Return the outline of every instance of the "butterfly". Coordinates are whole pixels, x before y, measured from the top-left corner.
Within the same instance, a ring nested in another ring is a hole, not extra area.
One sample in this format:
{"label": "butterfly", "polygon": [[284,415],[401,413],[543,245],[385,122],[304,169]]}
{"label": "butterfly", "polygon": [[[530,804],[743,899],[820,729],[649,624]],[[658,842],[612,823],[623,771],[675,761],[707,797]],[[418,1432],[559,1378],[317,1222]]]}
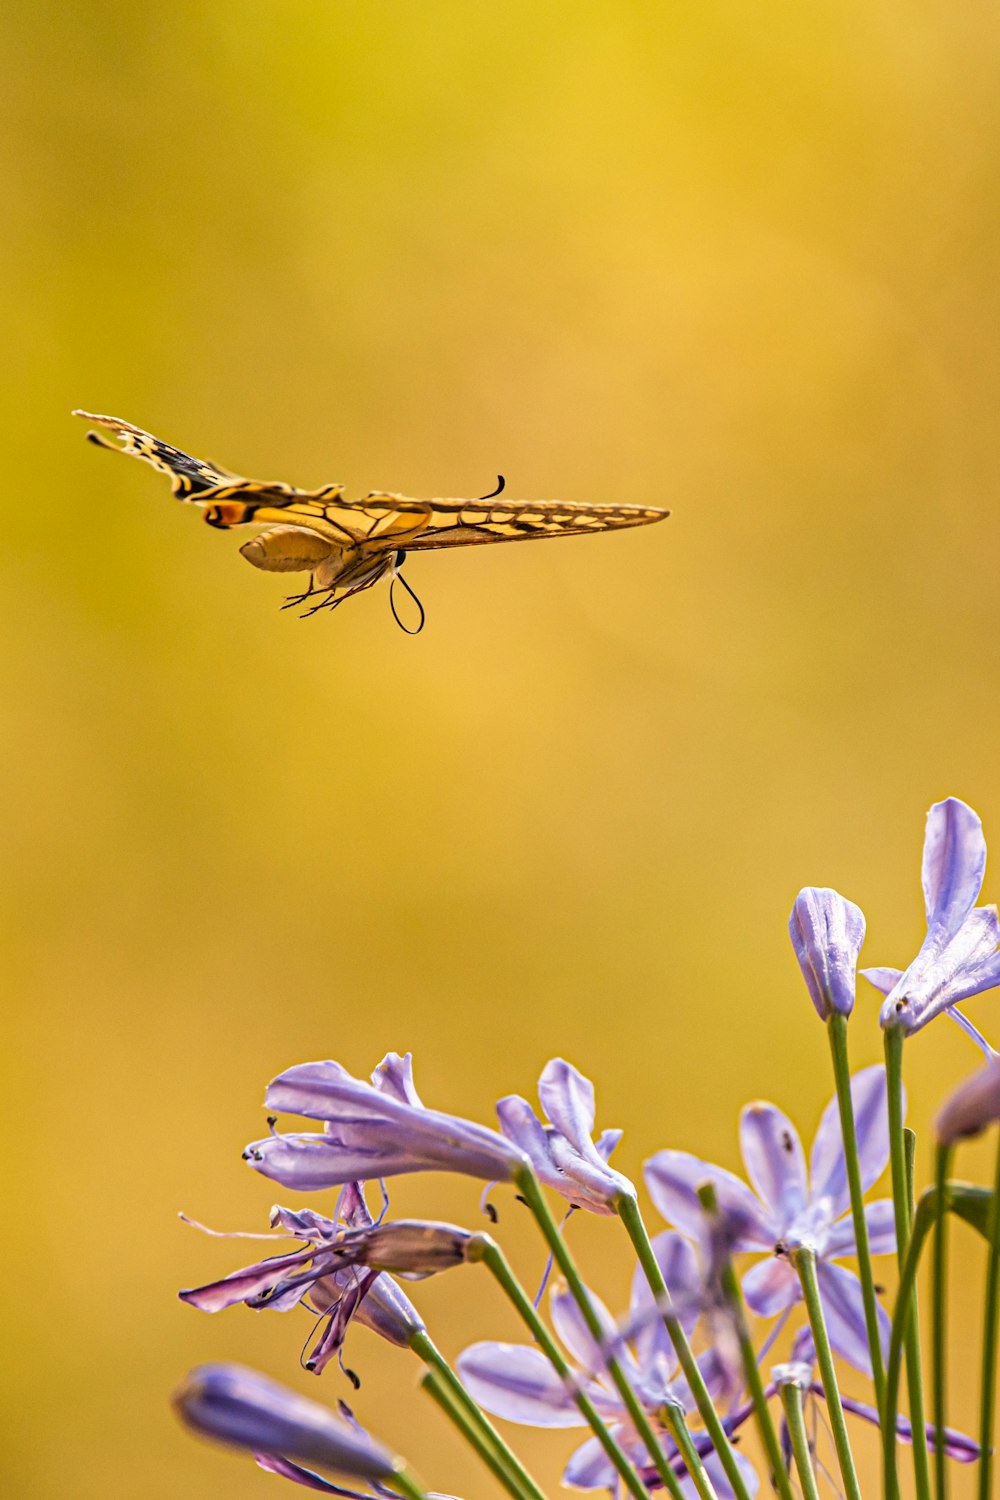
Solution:
{"label": "butterfly", "polygon": [[[97,445],[143,459],[169,478],[175,498],[201,507],[206,523],[224,529],[251,524],[265,526],[239,549],[254,567],[271,572],[301,572],[310,575],[307,590],[290,596],[283,607],[305,605],[304,616],[335,607],[386,577],[390,578],[390,606],[402,629],[417,634],[424,622],[424,610],[399,571],[408,552],[583,534],[656,523],[670,515],[668,510],[630,505],[586,504],[555,501],[499,502],[504,476],[495,491],[476,499],[415,499],[387,492],[373,492],[358,501],[344,500],[344,486],[334,483],[309,492],[281,482],[250,480],[186,453],[119,418],[76,411],[77,415],[116,435],[119,446],[92,430],[86,436]],[[397,581],[410,593],[420,612],[417,628],[410,630],[399,617],[392,595]]]}

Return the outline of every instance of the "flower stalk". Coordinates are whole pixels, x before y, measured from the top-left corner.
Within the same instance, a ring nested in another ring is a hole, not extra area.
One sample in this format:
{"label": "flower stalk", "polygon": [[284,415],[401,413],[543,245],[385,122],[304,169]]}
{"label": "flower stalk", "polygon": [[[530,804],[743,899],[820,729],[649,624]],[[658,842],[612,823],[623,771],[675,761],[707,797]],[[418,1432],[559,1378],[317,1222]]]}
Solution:
{"label": "flower stalk", "polygon": [[948,1144],[938,1144],[935,1157],[936,1210],[932,1286],[932,1394],[934,1433],[934,1469],[937,1500],[947,1500],[947,1468],[944,1435],[946,1407],[947,1329],[947,1259],[948,1239],[947,1184],[953,1150]]}
{"label": "flower stalk", "polygon": [[797,1383],[790,1381],[781,1385],[780,1392],[787,1427],[804,1500],[820,1500],[811,1451],[805,1427],[803,1390]]}
{"label": "flower stalk", "polygon": [[[889,1117],[890,1156],[898,1261],[901,1275],[906,1259],[912,1224],[912,1183],[903,1124],[902,1054],[905,1033],[901,1026],[889,1025],[884,1031]],[[910,1284],[903,1303],[903,1284],[901,1278],[894,1320],[899,1315],[905,1349],[911,1425],[913,1429],[913,1463],[917,1500],[930,1500],[930,1475],[923,1391],[918,1316],[914,1282]],[[887,1452],[892,1445],[891,1436],[895,1429],[894,1422],[884,1422],[883,1439]]]}
{"label": "flower stalk", "polygon": [[670,1295],[635,1199],[622,1197],[618,1204],[619,1215],[632,1243],[652,1293],[663,1310],[662,1315],[664,1325],[692,1394],[697,1409],[737,1500],[750,1500],[750,1496],[731,1445],[680,1321],[671,1308]]}
{"label": "flower stalk", "polygon": [[[665,1402],[658,1415],[672,1438],[685,1463],[700,1500],[718,1500],[714,1487],[688,1430],[684,1411],[679,1402]],[[678,1500],[684,1500],[683,1492],[674,1475],[674,1482],[669,1492]]]}
{"label": "flower stalk", "polygon": [[[777,1433],[773,1422],[747,1322],[743,1297],[730,1254],[727,1249],[718,1255],[718,1272],[721,1291],[728,1307],[738,1341],[744,1377],[753,1405],[756,1424],[770,1464],[774,1485],[782,1500],[794,1500],[792,1488],[782,1455]],[[724,1242],[724,1227],[720,1224],[717,1198],[714,1186],[706,1182],[697,1191],[709,1224],[709,1233],[719,1245]]]}
{"label": "flower stalk", "polygon": [[811,1248],[803,1246],[791,1251],[791,1259],[798,1274],[813,1336],[814,1344],[845,1492],[846,1500],[862,1500],[842,1404],[816,1276],[816,1255]]}
{"label": "flower stalk", "polygon": [[992,1200],[989,1207],[987,1226],[989,1252],[984,1303],[980,1422],[979,1426],[980,1458],[978,1500],[990,1500],[993,1463],[993,1447],[997,1369],[998,1318],[1000,1314],[1000,1141],[998,1141],[997,1156]]}
{"label": "flower stalk", "polygon": [[427,1367],[434,1387],[428,1386],[429,1392],[460,1429],[515,1500],[545,1500],[544,1494],[517,1457],[467,1391],[458,1376],[424,1330],[411,1335],[410,1346]]}
{"label": "flower stalk", "polygon": [[649,1492],[634,1467],[617,1442],[585,1391],[575,1383],[573,1372],[534,1306],[517,1279],[498,1244],[487,1235],[479,1235],[470,1249],[470,1260],[480,1261],[487,1267],[509,1299],[557,1374],[571,1392],[576,1405],[588,1423],[633,1500],[648,1500]]}
{"label": "flower stalk", "polygon": [[859,1278],[861,1283],[876,1402],[880,1407],[884,1396],[884,1373],[875,1287],[864,1204],[864,1196],[852,1097],[847,1042],[847,1017],[834,1010],[828,1020],[827,1025],[843,1139],[844,1152],[857,1251]]}

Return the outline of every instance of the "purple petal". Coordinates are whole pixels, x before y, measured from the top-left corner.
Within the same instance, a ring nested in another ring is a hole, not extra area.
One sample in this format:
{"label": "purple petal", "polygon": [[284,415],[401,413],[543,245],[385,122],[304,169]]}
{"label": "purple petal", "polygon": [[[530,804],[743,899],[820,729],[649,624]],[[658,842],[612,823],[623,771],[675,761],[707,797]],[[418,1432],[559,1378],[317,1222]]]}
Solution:
{"label": "purple petal", "polygon": [[[889,1160],[889,1142],[887,1096],[884,1066],[875,1064],[854,1074],[851,1080],[851,1094],[863,1189],[867,1191],[883,1172]],[[830,1218],[839,1219],[849,1207],[850,1199],[838,1105],[835,1097],[825,1110],[814,1140],[810,1164],[811,1198],[814,1203],[828,1198]]]}
{"label": "purple petal", "polygon": [[763,1317],[773,1317],[799,1299],[800,1289],[797,1276],[789,1261],[783,1257],[773,1255],[751,1267],[743,1277],[742,1285],[746,1303],[756,1315]]}
{"label": "purple petal", "polygon": [[771,1104],[760,1102],[745,1106],[740,1118],[740,1139],[743,1158],[749,1180],[779,1226],[787,1226],[802,1210],[807,1202],[808,1190],[805,1160],[798,1132],[787,1116]]}
{"label": "purple petal", "polygon": [[[615,1490],[618,1480],[617,1472],[605,1453],[598,1439],[594,1437],[585,1441],[571,1456],[563,1473],[562,1482],[564,1486],[587,1490]],[[620,1430],[617,1426],[611,1426],[612,1435],[619,1436]]]}
{"label": "purple petal", "polygon": [[[652,1248],[675,1308],[679,1321],[688,1337],[693,1331],[701,1312],[702,1283],[696,1254],[690,1242],[677,1232],[668,1229],[651,1240]],[[642,1319],[647,1312],[651,1315],[634,1340],[641,1366],[651,1364],[657,1355],[668,1370],[672,1370],[677,1361],[660,1315],[651,1316],[656,1304],[642,1268],[637,1265],[633,1275],[630,1303],[630,1316]]]}
{"label": "purple petal", "polygon": [[664,1217],[696,1241],[704,1236],[704,1215],[695,1189],[704,1182],[711,1182],[715,1187],[720,1210],[734,1237],[732,1247],[736,1251],[771,1249],[780,1232],[778,1226],[746,1185],[732,1173],[708,1163],[688,1153],[667,1149],[657,1153],[645,1163],[644,1172],[647,1188],[657,1208]]}
{"label": "purple petal", "polygon": [[964,803],[952,796],[930,807],[927,817],[923,856],[922,879],[928,928],[928,941],[945,941],[957,931],[975,904],[982,886],[986,862],[986,846],[980,818]]}
{"label": "purple petal", "polygon": [[619,1144],[623,1135],[623,1131],[619,1129],[604,1129],[594,1141],[595,1148],[598,1154],[605,1163],[609,1162],[610,1157]]}
{"label": "purple petal", "polygon": [[[283,1277],[286,1271],[299,1268],[310,1262],[316,1254],[315,1247],[271,1258],[235,1272],[225,1278],[198,1288],[181,1290],[178,1295],[181,1300],[206,1312],[213,1313],[260,1295],[275,1286]],[[305,1285],[299,1295],[306,1290]]]}
{"label": "purple petal", "polygon": [[1000,1053],[990,1044],[964,1013],[959,1010],[956,1005],[949,1005],[945,1013],[971,1038],[984,1054],[988,1061],[1000,1057]]}
{"label": "purple petal", "polygon": [[1000,1060],[994,1058],[986,1066],[967,1078],[949,1096],[939,1112],[935,1122],[935,1128],[939,1141],[946,1145],[954,1144],[958,1140],[979,1135],[990,1125],[1000,1120]]}
{"label": "purple petal", "polygon": [[[703,1456],[704,1467],[715,1490],[718,1500],[734,1500],[735,1493],[718,1456],[712,1451]],[[734,1461],[739,1470],[746,1489],[752,1498],[757,1492],[759,1487],[759,1478],[752,1464],[743,1454],[736,1450],[733,1454]],[[691,1500],[695,1500],[696,1492],[693,1481],[686,1473],[680,1476],[682,1490]]]}
{"label": "purple petal", "polygon": [[[963,1463],[973,1463],[980,1455],[980,1447],[972,1438],[952,1428],[944,1427],[942,1431],[946,1456]],[[883,1419],[877,1408],[841,1394],[844,1410],[875,1425],[881,1425]],[[913,1429],[909,1419],[901,1414],[897,1416],[897,1435],[903,1442],[912,1443]],[[927,1423],[926,1430],[929,1446],[934,1450],[934,1426]],[[823,1397],[823,1390],[820,1384],[814,1383],[811,1388],[816,1396]]]}
{"label": "purple petal", "polygon": [[412,1069],[412,1054],[408,1053],[402,1056],[396,1053],[388,1053],[377,1066],[372,1075],[372,1084],[379,1091],[407,1105],[418,1108],[424,1107],[413,1082]]}
{"label": "purple petal", "polygon": [[571,1143],[582,1155],[593,1149],[592,1137],[595,1120],[595,1098],[593,1084],[574,1067],[562,1059],[556,1058],[549,1061],[540,1078],[538,1088],[540,1102],[548,1119]]}
{"label": "purple petal", "polygon": [[502,1135],[527,1156],[540,1180],[577,1207],[603,1214],[614,1214],[616,1200],[623,1195],[634,1197],[635,1189],[627,1179],[606,1165],[605,1159],[589,1141],[585,1156],[554,1126],[544,1127],[538,1120],[528,1102],[520,1096],[510,1095],[498,1101],[496,1108]]}
{"label": "purple petal", "polygon": [[[870,1376],[872,1372],[861,1285],[854,1273],[840,1266],[822,1260],[817,1262],[817,1274],[824,1314],[831,1344],[834,1350],[857,1369]],[[887,1355],[891,1320],[879,1304],[877,1309],[883,1355]]]}
{"label": "purple petal", "polygon": [[[588,1374],[599,1375],[605,1366],[605,1354],[595,1341],[574,1298],[570,1294],[564,1283],[557,1281],[553,1286],[550,1296],[550,1310],[553,1327],[564,1346],[579,1366]],[[615,1352],[624,1364],[631,1362],[631,1357],[621,1352],[619,1328],[605,1306],[595,1294],[588,1291],[589,1302],[601,1325],[608,1353]]]}
{"label": "purple petal", "polygon": [[307,1488],[348,1498],[348,1500],[370,1500],[372,1491],[349,1490],[335,1484],[312,1471],[281,1457],[262,1453],[254,1454],[255,1461],[261,1469],[278,1475]]}
{"label": "purple petal", "polygon": [[[891,1199],[880,1199],[865,1205],[864,1213],[868,1234],[870,1253],[875,1254],[892,1254],[896,1248],[894,1206]],[[854,1256],[857,1250],[853,1219],[848,1214],[832,1226],[824,1253],[830,1260],[845,1255]]]}
{"label": "purple petal", "polygon": [[254,1371],[238,1365],[214,1363],[192,1371],[173,1398],[176,1411],[187,1424],[210,1438],[260,1454],[274,1454],[361,1478],[391,1479],[396,1472],[396,1463],[390,1454],[364,1432],[347,1426],[326,1409]]}
{"label": "purple petal", "polygon": [[874,967],[859,971],[861,975],[881,993],[885,995],[889,994],[895,987],[902,975],[902,970],[886,967]]}
{"label": "purple petal", "polygon": [[812,1000],[821,1019],[826,1020],[834,1011],[849,1016],[855,1003],[857,960],[865,935],[865,919],[860,909],[833,890],[822,888],[804,888],[797,897],[789,921],[791,940]]}
{"label": "purple petal", "polygon": [[357,1321],[388,1341],[400,1347],[408,1347],[414,1335],[425,1331],[425,1324],[414,1306],[388,1273],[379,1273],[356,1314]]}
{"label": "purple petal", "polygon": [[476,1401],[488,1411],[513,1422],[546,1428],[585,1426],[586,1422],[571,1395],[541,1350],[528,1346],[491,1342],[482,1342],[470,1346],[459,1355],[456,1364],[463,1383]]}

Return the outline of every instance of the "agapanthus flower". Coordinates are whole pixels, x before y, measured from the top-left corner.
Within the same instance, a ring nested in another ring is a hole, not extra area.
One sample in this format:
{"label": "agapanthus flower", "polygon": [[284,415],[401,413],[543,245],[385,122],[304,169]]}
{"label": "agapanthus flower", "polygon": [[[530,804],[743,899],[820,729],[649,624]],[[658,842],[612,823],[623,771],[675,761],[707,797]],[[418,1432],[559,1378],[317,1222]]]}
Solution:
{"label": "agapanthus flower", "polygon": [[278,1133],[249,1145],[243,1155],[257,1171],[291,1189],[305,1191],[327,1188],[360,1179],[375,1179],[425,1170],[459,1172],[489,1181],[508,1180],[528,1164],[525,1155],[499,1133],[463,1118],[425,1108],[413,1085],[410,1055],[389,1053],[374,1072],[371,1084],[353,1077],[338,1062],[320,1061],[291,1067],[271,1082],[266,1093],[267,1107],[323,1121],[323,1133]]}
{"label": "agapanthus flower", "polygon": [[[609,1350],[618,1358],[687,1493],[696,1494],[661,1418],[664,1407],[673,1404],[692,1411],[694,1404],[659,1316],[643,1273],[637,1267],[633,1281],[628,1327],[638,1329],[628,1341],[598,1298],[589,1292],[590,1302],[607,1335],[601,1347],[592,1336],[574,1299],[558,1281],[550,1293],[551,1323],[575,1365],[575,1387],[561,1379],[539,1347],[486,1341],[468,1347],[457,1359],[458,1370],[468,1390],[484,1409],[513,1422],[544,1428],[567,1428],[587,1425],[574,1399],[574,1389],[583,1389],[608,1425],[612,1434],[642,1474],[656,1484],[650,1458],[607,1371],[605,1361]],[[699,1315],[700,1281],[695,1252],[682,1236],[668,1231],[653,1240],[654,1250],[686,1331],[691,1333]],[[616,1490],[617,1474],[596,1437],[591,1437],[573,1453],[563,1474],[563,1484],[586,1490]],[[709,1390],[716,1398],[727,1390],[729,1377],[713,1348],[699,1356],[699,1365]],[[720,1500],[733,1494],[718,1458],[710,1451],[704,1455],[704,1463]],[[757,1490],[757,1478],[747,1459],[734,1455],[751,1493]]]}
{"label": "agapanthus flower", "polygon": [[807,887],[800,891],[795,901],[789,921],[790,936],[809,992],[820,1018],[826,1021],[835,1012],[849,1016],[855,1003],[857,961],[865,935],[865,919],[861,909],[832,889]]}
{"label": "agapanthus flower", "polygon": [[[308,1209],[294,1210],[274,1206],[270,1220],[276,1235],[222,1236],[242,1238],[297,1238],[303,1248],[265,1258],[210,1284],[178,1293],[181,1299],[203,1311],[216,1312],[242,1302],[250,1307],[286,1311],[302,1303],[306,1297],[319,1315],[323,1331],[303,1363],[318,1374],[342,1347],[349,1323],[355,1319],[398,1346],[406,1346],[425,1326],[414,1306],[381,1265],[402,1260],[411,1273],[428,1274],[426,1234],[417,1257],[412,1224],[375,1224],[366,1206],[360,1184],[349,1184],[342,1193],[336,1221]],[[449,1226],[419,1226],[420,1230],[434,1229],[433,1270],[461,1259],[468,1233]],[[399,1243],[400,1232],[409,1243]]]}
{"label": "agapanthus flower", "polygon": [[[748,1306],[759,1316],[772,1317],[792,1307],[803,1295],[789,1252],[805,1246],[815,1251],[819,1286],[832,1347],[859,1370],[872,1374],[862,1293],[857,1275],[835,1262],[857,1253],[837,1098],[826,1107],[814,1139],[808,1172],[800,1137],[790,1119],[772,1104],[761,1102],[746,1106],[740,1118],[740,1143],[750,1187],[732,1173],[683,1151],[661,1150],[646,1163],[645,1178],[652,1199],[666,1219],[692,1238],[701,1240],[706,1226],[696,1188],[707,1180],[714,1184],[721,1214],[728,1221],[733,1251],[767,1254],[744,1274],[742,1286]],[[879,1064],[853,1075],[851,1088],[863,1188],[866,1192],[883,1173],[890,1156],[885,1071]],[[869,1203],[865,1210],[871,1252],[878,1255],[896,1248],[892,1199]],[[882,1346],[888,1346],[889,1320],[883,1309],[878,1309]]]}
{"label": "agapanthus flower", "polygon": [[941,1144],[950,1145],[961,1139],[974,1137],[982,1133],[989,1125],[1000,1121],[1000,1058],[992,1057],[986,1066],[964,1080],[943,1104],[935,1120],[935,1131]]}
{"label": "agapanthus flower", "polygon": [[[402,1464],[355,1423],[350,1425],[325,1408],[253,1370],[235,1364],[209,1364],[192,1371],[174,1395],[174,1405],[182,1420],[201,1434],[251,1453],[267,1468],[315,1488],[332,1488],[323,1481],[311,1485],[308,1480],[320,1478],[299,1467],[299,1463],[314,1464],[341,1475],[372,1481],[391,1480]],[[357,1492],[332,1489],[334,1493],[353,1494]]]}
{"label": "agapanthus flower", "polygon": [[606,1130],[594,1141],[595,1099],[593,1084],[568,1062],[556,1057],[545,1066],[538,1084],[539,1098],[547,1123],[542,1124],[525,1098],[512,1094],[498,1101],[496,1109],[503,1135],[528,1156],[539,1180],[565,1198],[574,1207],[602,1214],[615,1213],[615,1201],[623,1196],[635,1198],[635,1188],[628,1179],[608,1166],[609,1157],[621,1139],[621,1130]]}
{"label": "agapanthus flower", "polygon": [[985,874],[986,848],[981,821],[972,809],[954,797],[933,805],[928,813],[923,854],[922,879],[928,930],[915,959],[904,971],[890,968],[867,969],[861,972],[885,997],[880,1014],[881,1027],[899,1026],[908,1034],[919,1030],[942,1011],[947,1011],[989,1055],[993,1050],[955,1006],[961,1001],[1000,985],[1000,927],[996,906],[975,907]]}

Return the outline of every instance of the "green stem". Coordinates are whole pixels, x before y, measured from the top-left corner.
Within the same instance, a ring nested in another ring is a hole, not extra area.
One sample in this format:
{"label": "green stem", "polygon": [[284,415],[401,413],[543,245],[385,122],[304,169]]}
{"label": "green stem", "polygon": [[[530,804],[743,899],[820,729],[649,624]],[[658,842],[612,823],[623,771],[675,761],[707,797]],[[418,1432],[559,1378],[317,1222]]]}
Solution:
{"label": "green stem", "polygon": [[881,1407],[884,1394],[884,1373],[875,1287],[864,1207],[864,1191],[861,1176],[851,1086],[847,1039],[847,1018],[839,1012],[832,1012],[827,1025],[834,1071],[857,1252],[859,1274],[862,1288],[865,1319],[873,1372],[873,1381],[877,1406]]}
{"label": "green stem", "polygon": [[939,1144],[936,1151],[935,1170],[937,1205],[935,1230],[932,1289],[932,1359],[935,1481],[938,1500],[947,1500],[947,1463],[943,1433],[945,1422],[947,1338],[946,1324],[947,1258],[947,1232],[948,1226],[946,1185],[951,1162],[952,1148],[945,1144]]}
{"label": "green stem", "polygon": [[390,1482],[397,1491],[409,1500],[430,1500],[412,1472],[404,1468],[394,1474]]}
{"label": "green stem", "polygon": [[492,1273],[564,1384],[634,1500],[649,1500],[649,1493],[635,1469],[618,1444],[583,1388],[579,1386],[574,1373],[512,1271],[499,1246],[488,1235],[478,1235],[467,1246],[467,1258],[471,1261],[481,1261]]}
{"label": "green stem", "polygon": [[543,1492],[467,1391],[455,1372],[424,1330],[411,1335],[410,1346],[434,1374],[437,1381],[446,1388],[453,1403],[461,1409],[466,1422],[474,1428],[481,1443],[487,1446],[507,1476],[502,1481],[510,1494],[520,1500],[547,1500]]}
{"label": "green stem", "polygon": [[825,1323],[816,1272],[816,1258],[813,1249],[802,1247],[792,1251],[790,1257],[798,1274],[809,1319],[825,1398],[847,1500],[862,1500],[837,1381],[832,1352]]}
{"label": "green stem", "polygon": [[1000,1309],[1000,1141],[998,1147],[993,1197],[989,1210],[988,1223],[989,1254],[984,1305],[980,1427],[979,1500],[989,1500],[991,1490],[992,1448],[994,1431],[997,1364],[998,1309]]}
{"label": "green stem", "polygon": [[896,1303],[893,1314],[886,1374],[885,1400],[882,1414],[883,1434],[883,1489],[886,1500],[891,1500],[897,1491],[896,1442],[900,1370],[909,1309],[915,1289],[917,1269],[922,1248],[937,1214],[937,1189],[931,1189],[923,1194],[917,1208],[900,1272]]}
{"label": "green stem", "polygon": [[[907,1151],[903,1125],[902,1057],[904,1033],[900,1026],[889,1026],[884,1031],[888,1100],[890,1153],[898,1263],[901,1270],[905,1260],[912,1219],[910,1174],[907,1168]],[[904,1310],[903,1333],[905,1346],[915,1485],[917,1500],[930,1500],[930,1473],[922,1379],[918,1312],[914,1286],[908,1292],[909,1306]],[[883,1425],[883,1436],[888,1444],[894,1437],[894,1428]]]}
{"label": "green stem", "polygon": [[[660,1408],[659,1417],[671,1436],[686,1465],[700,1500],[718,1500],[714,1487],[690,1435],[686,1422],[684,1410],[679,1403],[667,1402]],[[680,1500],[685,1500],[678,1482],[676,1493]]]}
{"label": "green stem", "polygon": [[474,1450],[482,1461],[506,1491],[517,1500],[521,1500],[525,1492],[515,1485],[506,1467],[492,1445],[486,1440],[478,1427],[470,1418],[462,1403],[456,1400],[450,1387],[440,1378],[435,1370],[429,1369],[421,1378],[420,1383]]}
{"label": "green stem", "polygon": [[662,1311],[663,1321],[700,1416],[722,1465],[736,1500],[751,1500],[731,1444],[716,1410],[682,1325],[670,1305],[670,1295],[651,1244],[636,1201],[623,1195],[617,1202],[619,1215],[635,1249],[649,1286]]}
{"label": "green stem", "polygon": [[533,1172],[528,1168],[520,1170],[515,1179],[519,1192],[536,1220],[594,1341],[601,1354],[610,1377],[639,1435],[646,1446],[656,1472],[664,1486],[671,1488],[675,1479],[662,1445],[649,1417],[636,1394],[620,1361],[606,1349],[607,1332],[598,1315]]}
{"label": "green stem", "polygon": [[[777,1433],[771,1415],[747,1321],[742,1291],[728,1250],[719,1257],[719,1279],[722,1293],[728,1305],[739,1345],[745,1381],[752,1400],[757,1428],[766,1451],[772,1474],[772,1482],[782,1500],[794,1500],[792,1486],[785,1466]],[[710,1182],[696,1189],[712,1233],[713,1222],[717,1225],[719,1213],[715,1188]]]}
{"label": "green stem", "polygon": [[793,1453],[803,1494],[803,1500],[819,1500],[819,1492],[804,1420],[802,1389],[791,1381],[782,1385],[780,1392]]}

